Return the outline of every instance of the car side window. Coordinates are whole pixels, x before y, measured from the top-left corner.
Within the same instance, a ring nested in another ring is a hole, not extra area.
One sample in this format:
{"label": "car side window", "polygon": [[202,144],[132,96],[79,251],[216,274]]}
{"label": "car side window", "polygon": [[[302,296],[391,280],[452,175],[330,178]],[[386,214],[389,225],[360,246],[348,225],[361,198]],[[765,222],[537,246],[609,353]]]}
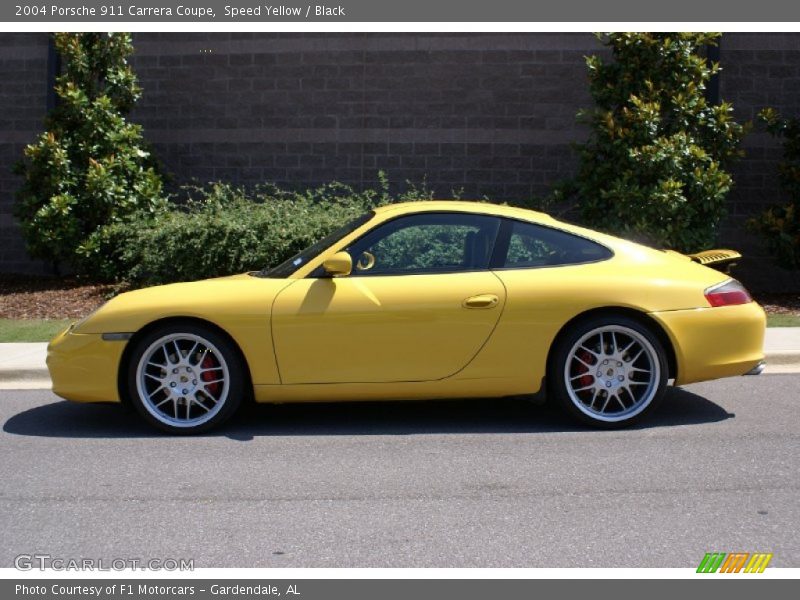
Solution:
{"label": "car side window", "polygon": [[419,213],[390,221],[380,226],[353,244],[347,249],[353,258],[353,275],[399,275],[483,270],[488,268],[500,222],[496,217],[464,213]]}
{"label": "car side window", "polygon": [[604,260],[612,256],[611,251],[597,243],[572,234],[547,227],[513,220],[510,230],[510,235],[504,260],[500,263],[500,268],[529,268],[575,264]]}

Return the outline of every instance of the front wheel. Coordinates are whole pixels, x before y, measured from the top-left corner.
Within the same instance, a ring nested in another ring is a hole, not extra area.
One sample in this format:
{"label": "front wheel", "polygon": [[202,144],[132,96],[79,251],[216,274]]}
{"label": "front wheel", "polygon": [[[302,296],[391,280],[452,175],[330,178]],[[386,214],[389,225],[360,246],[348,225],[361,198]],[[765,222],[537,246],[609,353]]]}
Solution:
{"label": "front wheel", "polygon": [[550,390],[559,405],[574,417],[595,427],[616,428],[631,425],[653,410],[663,396],[668,378],[668,369],[663,346],[651,330],[637,321],[623,316],[606,316],[588,320],[573,327],[557,343],[548,374]]}
{"label": "front wheel", "polygon": [[244,390],[244,372],[238,356],[229,341],[212,329],[191,323],[181,324],[177,323],[156,329],[138,340],[130,355],[127,380],[129,396],[138,412],[155,427],[174,434],[191,434],[208,430],[228,419],[238,409]]}

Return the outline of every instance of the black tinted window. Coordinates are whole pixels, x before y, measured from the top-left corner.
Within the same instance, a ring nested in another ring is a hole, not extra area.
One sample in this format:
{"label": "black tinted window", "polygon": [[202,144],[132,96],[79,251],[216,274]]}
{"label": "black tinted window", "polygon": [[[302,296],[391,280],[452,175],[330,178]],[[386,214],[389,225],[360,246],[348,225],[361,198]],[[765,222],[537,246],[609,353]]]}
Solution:
{"label": "black tinted window", "polygon": [[608,259],[612,254],[608,249],[601,245],[583,238],[561,231],[529,223],[514,221],[511,227],[507,250],[500,268],[527,268],[593,262]]}
{"label": "black tinted window", "polygon": [[487,269],[499,226],[499,218],[461,213],[422,213],[399,218],[386,223],[356,242],[348,249],[354,261],[353,275],[394,275],[441,272],[470,271]]}

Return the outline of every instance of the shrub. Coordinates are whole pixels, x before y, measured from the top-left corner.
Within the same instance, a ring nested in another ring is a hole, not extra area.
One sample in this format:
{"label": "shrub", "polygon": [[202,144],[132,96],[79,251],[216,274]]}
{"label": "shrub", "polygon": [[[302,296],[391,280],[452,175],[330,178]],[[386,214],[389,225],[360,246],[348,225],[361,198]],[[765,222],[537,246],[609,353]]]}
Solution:
{"label": "shrub", "polygon": [[579,115],[591,128],[589,140],[579,147],[581,165],[577,176],[566,189],[578,196],[583,220],[594,227],[657,245],[688,252],[706,248],[714,242],[717,225],[725,213],[725,199],[732,185],[732,178],[725,169],[737,155],[744,128],[733,120],[731,104],[710,105],[703,96],[709,78],[720,70],[719,65],[710,63],[698,53],[703,45],[716,43],[719,34],[697,33],[613,33],[599,37],[612,51],[614,61],[606,62],[599,56],[587,57],[591,94],[596,104],[595,108],[583,111]]}
{"label": "shrub", "polygon": [[154,213],[142,213],[99,230],[90,240],[95,248],[93,266],[96,276],[137,286],[207,278],[275,266],[371,208],[396,201],[431,199],[431,194],[426,187],[414,187],[399,195],[390,195],[385,177],[380,173],[380,189],[357,192],[344,184],[334,183],[301,192],[284,191],[274,186],[261,186],[251,191],[221,183],[213,183],[203,188],[188,188],[188,201]]}
{"label": "shrub", "polygon": [[787,119],[783,118],[773,109],[764,109],[759,115],[759,120],[763,122],[770,133],[781,140],[783,145],[783,159],[779,166],[779,175],[782,186],[791,199],[787,204],[771,206],[760,217],[749,220],[748,225],[750,229],[759,233],[765,241],[768,248],[778,264],[786,268],[793,269],[800,269],[800,119],[795,118]]}
{"label": "shrub", "polygon": [[56,47],[63,59],[63,73],[58,77],[55,90],[60,101],[45,121],[46,130],[35,142],[25,148],[24,158],[14,170],[25,178],[17,196],[15,214],[20,221],[30,256],[50,261],[57,272],[62,262],[82,272],[89,268],[82,259],[95,250],[85,245],[90,235],[104,225],[141,210],[154,210],[162,201],[162,183],[142,140],[140,127],[127,121],[125,117],[141,94],[135,75],[126,60],[132,51],[130,35],[122,33],[57,33],[54,38]]}

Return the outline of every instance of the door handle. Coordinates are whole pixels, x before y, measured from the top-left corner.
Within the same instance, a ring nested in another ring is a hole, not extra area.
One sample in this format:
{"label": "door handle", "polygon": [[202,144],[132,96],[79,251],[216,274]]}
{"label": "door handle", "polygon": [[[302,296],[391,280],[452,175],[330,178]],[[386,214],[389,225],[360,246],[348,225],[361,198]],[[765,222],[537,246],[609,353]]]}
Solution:
{"label": "door handle", "polygon": [[483,294],[466,298],[461,305],[465,308],[492,308],[496,306],[499,300],[497,296],[492,294]]}

